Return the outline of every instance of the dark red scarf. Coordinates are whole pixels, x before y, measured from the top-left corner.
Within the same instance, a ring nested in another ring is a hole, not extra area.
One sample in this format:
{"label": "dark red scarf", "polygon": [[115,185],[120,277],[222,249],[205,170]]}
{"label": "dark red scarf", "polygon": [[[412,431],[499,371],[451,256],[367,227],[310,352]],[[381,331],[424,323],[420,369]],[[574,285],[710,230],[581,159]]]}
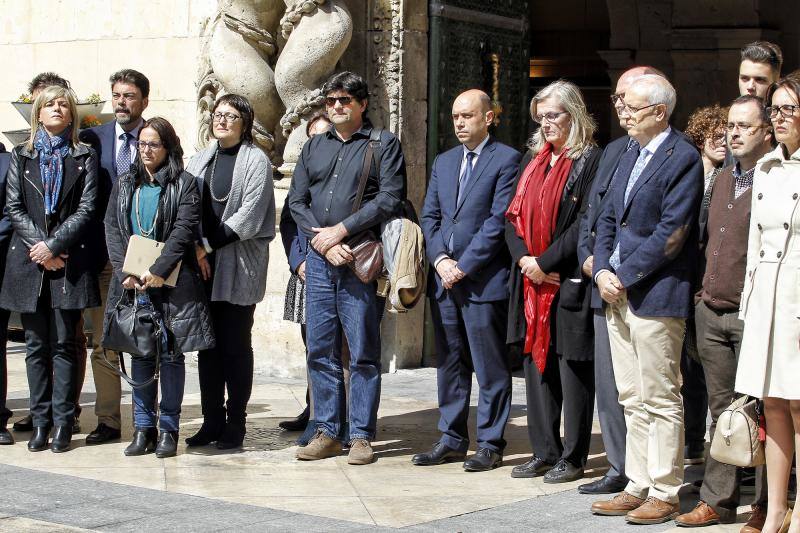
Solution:
{"label": "dark red scarf", "polygon": [[[555,229],[561,200],[573,161],[564,155],[565,150],[552,168],[547,171],[553,148],[551,143],[546,143],[542,150],[526,167],[520,180],[514,197],[505,215],[514,227],[518,236],[523,239],[531,256],[538,257],[550,246]],[[523,294],[524,312],[527,326],[523,353],[530,353],[540,373],[544,373],[550,344],[550,308],[559,286],[548,283],[535,284],[523,274]]]}

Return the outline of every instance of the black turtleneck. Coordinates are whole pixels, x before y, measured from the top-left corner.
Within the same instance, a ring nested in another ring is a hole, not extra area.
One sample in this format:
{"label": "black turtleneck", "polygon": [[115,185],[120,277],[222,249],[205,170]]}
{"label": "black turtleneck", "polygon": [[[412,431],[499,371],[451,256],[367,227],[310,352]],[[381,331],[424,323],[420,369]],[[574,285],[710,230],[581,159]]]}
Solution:
{"label": "black turtleneck", "polygon": [[223,223],[222,218],[227,202],[219,202],[213,199],[211,193],[212,173],[212,166],[214,170],[213,183],[213,193],[216,198],[225,198],[230,193],[234,167],[241,143],[232,147],[228,148],[219,147],[215,165],[211,161],[206,170],[203,182],[203,215],[202,219],[203,233],[212,248],[216,250],[239,239],[235,232]]}

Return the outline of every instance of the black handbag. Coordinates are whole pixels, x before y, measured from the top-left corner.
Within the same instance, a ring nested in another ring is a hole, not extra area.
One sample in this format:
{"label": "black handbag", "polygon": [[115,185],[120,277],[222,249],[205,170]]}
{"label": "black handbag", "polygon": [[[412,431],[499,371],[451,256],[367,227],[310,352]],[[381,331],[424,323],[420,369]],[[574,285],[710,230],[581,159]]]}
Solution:
{"label": "black handbag", "polygon": [[[123,293],[107,320],[102,345],[104,352],[104,364],[135,388],[146,387],[158,379],[161,353],[166,343],[166,330],[162,316],[152,303],[146,292],[134,295],[134,290],[123,290]],[[132,358],[155,361],[155,368],[153,376],[144,382],[137,382],[128,376],[124,364],[123,352],[131,354]],[[119,353],[121,369],[110,363],[105,354],[105,350],[111,350]]]}

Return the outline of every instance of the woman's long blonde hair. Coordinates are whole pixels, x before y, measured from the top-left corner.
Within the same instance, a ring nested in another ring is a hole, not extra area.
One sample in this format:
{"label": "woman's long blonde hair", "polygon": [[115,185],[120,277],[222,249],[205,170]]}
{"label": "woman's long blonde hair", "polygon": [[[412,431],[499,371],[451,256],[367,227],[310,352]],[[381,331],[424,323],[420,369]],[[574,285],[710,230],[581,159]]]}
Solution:
{"label": "woman's long blonde hair", "polygon": [[[565,144],[567,150],[566,156],[571,159],[579,159],[589,147],[596,146],[594,135],[597,128],[596,122],[588,112],[580,89],[574,83],[564,80],[557,80],[539,91],[532,99],[530,105],[530,117],[535,120],[536,108],[539,102],[550,97],[554,98],[559,102],[570,117],[571,122],[569,134]],[[547,142],[540,126],[533,134],[528,142],[528,147],[534,155],[539,153]]]}
{"label": "woman's long blonde hair", "polygon": [[54,85],[48,87],[41,91],[35,99],[32,107],[30,120],[31,128],[30,137],[26,144],[28,150],[34,150],[34,141],[39,125],[39,115],[41,110],[45,104],[58,98],[63,97],[67,100],[72,122],[70,126],[71,130],[70,135],[70,143],[72,147],[77,146],[79,142],[78,136],[79,124],[78,126],[77,101],[74,92],[70,89]]}

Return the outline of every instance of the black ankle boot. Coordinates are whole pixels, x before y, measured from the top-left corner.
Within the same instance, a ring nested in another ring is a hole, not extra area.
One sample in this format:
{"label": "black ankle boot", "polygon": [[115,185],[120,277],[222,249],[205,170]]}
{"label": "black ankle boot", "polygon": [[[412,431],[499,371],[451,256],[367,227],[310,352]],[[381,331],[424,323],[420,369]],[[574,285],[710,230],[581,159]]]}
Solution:
{"label": "black ankle boot", "polygon": [[157,434],[157,430],[153,427],[147,428],[136,428],[131,442],[124,451],[125,456],[138,456],[153,452],[156,448]]}
{"label": "black ankle boot", "polygon": [[33,434],[27,445],[29,451],[35,452],[47,449],[48,445],[48,440],[51,428],[50,426],[38,426],[33,428]]}
{"label": "black ankle boot", "polygon": [[206,420],[205,419],[200,429],[192,436],[185,439],[185,441],[188,447],[192,447],[205,446],[219,439],[225,427],[223,422],[214,422]]}
{"label": "black ankle boot", "polygon": [[51,444],[51,451],[55,453],[62,453],[70,450],[71,446],[72,430],[72,424],[67,426],[56,426]]}
{"label": "black ankle boot", "polygon": [[216,446],[217,449],[224,450],[238,448],[242,446],[244,438],[246,432],[244,424],[239,424],[227,423],[220,437],[217,441]]}
{"label": "black ankle boot", "polygon": [[0,445],[14,445],[15,441],[12,434],[8,431],[6,427],[6,423],[3,423],[0,427]]}
{"label": "black ankle boot", "polygon": [[161,458],[174,457],[177,453],[178,431],[160,431],[159,433],[157,446],[155,450],[156,457]]}

